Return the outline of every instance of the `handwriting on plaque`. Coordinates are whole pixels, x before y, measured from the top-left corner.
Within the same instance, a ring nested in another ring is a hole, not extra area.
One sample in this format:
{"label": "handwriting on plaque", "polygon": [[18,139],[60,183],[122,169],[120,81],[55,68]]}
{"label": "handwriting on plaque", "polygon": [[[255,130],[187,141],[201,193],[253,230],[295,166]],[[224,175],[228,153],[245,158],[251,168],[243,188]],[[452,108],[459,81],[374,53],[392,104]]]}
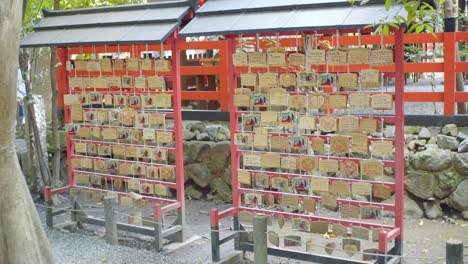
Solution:
{"label": "handwriting on plaque", "polygon": [[290,207],[298,206],[299,202],[299,197],[295,195],[282,195],[281,198],[281,205],[286,206],[292,206]]}
{"label": "handwriting on plaque", "polygon": [[389,141],[385,141],[381,140],[382,141],[373,141],[371,144],[372,154],[378,156],[391,156],[393,153],[393,143]]}
{"label": "handwriting on plaque", "polygon": [[286,63],[286,54],[282,52],[272,52],[268,53],[268,65],[271,66],[284,66]]}
{"label": "handwriting on plaque", "polygon": [[377,120],[373,118],[362,118],[360,121],[360,128],[362,132],[371,134],[379,131],[379,124]]}
{"label": "handwriting on plaque", "polygon": [[342,49],[332,49],[327,52],[327,59],[328,65],[332,66],[341,65],[346,65],[347,63],[347,51]]}
{"label": "handwriting on plaque", "polygon": [[250,107],[250,95],[248,94],[235,94],[233,100],[233,102],[234,106],[239,107]]}
{"label": "handwriting on plaque", "polygon": [[329,98],[329,106],[330,108],[339,109],[343,109],[347,107],[347,96],[345,95],[341,95],[337,94],[335,95],[331,95]]}
{"label": "handwriting on plaque", "polygon": [[325,95],[321,94],[317,94],[313,95],[309,95],[308,100],[308,108],[311,109],[320,109],[325,107],[326,99]]}
{"label": "handwriting on plaque", "polygon": [[241,86],[256,86],[257,84],[257,74],[255,73],[244,73],[240,75],[241,79]]}
{"label": "handwriting on plaque", "polygon": [[279,236],[276,232],[272,231],[269,231],[268,234],[268,239],[270,243],[277,247],[279,247]]}
{"label": "handwriting on plaque", "polygon": [[330,183],[329,188],[329,193],[335,194],[340,195],[338,194],[345,195],[350,195],[351,193],[350,183],[342,181],[334,181]]}
{"label": "handwriting on plaque", "polygon": [[330,137],[330,152],[333,153],[338,153],[340,154],[349,152],[349,140],[347,136],[346,136],[335,135]]}
{"label": "handwriting on plaque", "polygon": [[259,86],[262,87],[267,88],[276,87],[277,85],[277,79],[278,75],[275,73],[264,73],[259,75]]}
{"label": "handwriting on plaque", "polygon": [[367,240],[369,240],[370,231],[368,228],[357,226],[353,226],[351,232],[352,230],[352,237]]}
{"label": "handwriting on plaque", "polygon": [[352,191],[353,195],[363,195],[367,196],[372,194],[372,184],[364,182],[353,182],[352,185]]}
{"label": "handwriting on plaque", "polygon": [[328,159],[324,159],[319,161],[319,171],[322,173],[332,173],[337,172],[339,167],[338,162],[338,160]]}
{"label": "handwriting on plaque", "polygon": [[298,125],[299,129],[309,129],[311,130],[316,128],[316,121],[314,116],[300,116],[298,120]]}
{"label": "handwriting on plaque", "polygon": [[287,106],[288,102],[288,98],[285,94],[275,93],[270,93],[270,105],[275,106]]}
{"label": "handwriting on plaque", "polygon": [[300,159],[300,169],[310,173],[312,173],[314,169],[316,169],[318,166],[318,158],[317,156],[313,157],[309,156],[302,156]]}
{"label": "handwriting on plaque", "polygon": [[339,117],[338,124],[338,130],[344,132],[352,132],[357,131],[360,129],[359,118],[355,116],[347,115],[348,116],[343,116]]}
{"label": "handwriting on plaque", "polygon": [[360,74],[361,80],[361,87],[363,88],[367,88],[380,87],[380,73],[378,70],[372,69],[363,69],[365,70],[361,70]]}
{"label": "handwriting on plaque", "polygon": [[360,209],[358,206],[342,204],[340,207],[340,214],[342,218],[359,218],[360,213]]}
{"label": "handwriting on plaque", "polygon": [[328,192],[329,190],[329,183],[328,179],[324,178],[312,178],[310,181],[311,189],[312,191],[317,192]]}
{"label": "handwriting on plaque", "polygon": [[355,239],[343,239],[342,246],[343,246],[343,250],[345,251],[347,255],[351,257],[351,256],[355,255],[355,253],[360,251],[360,241]]}
{"label": "handwriting on plaque", "polygon": [[389,65],[393,64],[393,51],[390,49],[372,49],[371,52],[371,57],[370,61],[372,65]]}
{"label": "handwriting on plaque", "polygon": [[290,53],[288,57],[288,61],[289,65],[303,67],[305,67],[305,55],[301,53]]}
{"label": "handwriting on plaque", "polygon": [[163,143],[172,143],[174,141],[173,137],[173,133],[171,132],[160,131],[156,133],[156,140],[158,144]]}
{"label": "handwriting on plaque", "polygon": [[264,168],[280,168],[281,166],[281,156],[278,154],[265,154],[261,155],[261,167]]}
{"label": "handwriting on plaque", "polygon": [[348,88],[353,89],[357,89],[358,87],[358,75],[354,73],[340,73],[338,74],[337,75],[337,87]]}
{"label": "handwriting on plaque", "polygon": [[313,213],[316,211],[316,203],[315,199],[311,198],[304,198],[303,201],[303,207],[305,211]]}
{"label": "handwriting on plaque", "polygon": [[262,52],[250,52],[252,53],[248,53],[248,57],[249,65],[253,67],[265,67],[267,63],[266,62],[266,54]]}
{"label": "handwriting on plaque", "polygon": [[366,109],[370,108],[370,95],[366,93],[354,93],[352,94],[351,94],[349,99],[351,108],[362,109]]}
{"label": "handwriting on plaque", "polygon": [[244,154],[243,157],[243,164],[244,166],[255,167],[260,167],[261,165],[261,156],[256,154]]}
{"label": "handwriting on plaque", "polygon": [[284,169],[296,170],[297,168],[297,158],[295,157],[281,157],[281,168]]}
{"label": "handwriting on plaque", "polygon": [[279,136],[272,136],[270,140],[270,146],[272,150],[281,151],[285,151],[288,149],[289,141],[287,137]]}
{"label": "handwriting on plaque", "polygon": [[276,126],[278,123],[278,113],[274,111],[262,111],[260,114],[260,122],[262,126]]}
{"label": "handwriting on plaque", "polygon": [[369,64],[369,49],[365,48],[352,48],[348,50],[349,65],[350,64]]}
{"label": "handwriting on plaque", "polygon": [[306,51],[306,56],[308,63],[312,64],[313,65],[324,65],[326,62],[325,56],[325,52],[324,50],[316,49],[311,49]]}
{"label": "handwriting on plaque", "polygon": [[338,118],[335,116],[323,116],[319,117],[319,127],[321,131],[327,132],[336,131],[337,129],[337,122]]}
{"label": "handwriting on plaque", "polygon": [[297,109],[306,108],[307,106],[307,96],[303,95],[292,95],[294,96],[290,96],[289,103],[290,108]]}
{"label": "handwriting on plaque", "polygon": [[333,232],[336,236],[347,237],[348,233],[347,232],[347,226],[340,224],[333,224],[332,228]]}
{"label": "handwriting on plaque", "polygon": [[[267,134],[259,133],[255,133],[253,138],[254,146],[254,147],[259,148],[267,148],[268,146],[268,138]],[[256,129],[258,129],[257,127]]]}
{"label": "handwriting on plaque", "polygon": [[340,163],[340,171],[342,176],[346,177],[357,178],[359,175],[359,165],[357,162],[350,160],[342,160]]}
{"label": "handwriting on plaque", "polygon": [[325,146],[324,148],[325,142],[325,140],[321,138],[317,137],[315,137],[311,139],[311,144],[312,150],[316,152],[323,153],[325,150]]}
{"label": "handwriting on plaque", "polygon": [[241,52],[237,52],[232,55],[233,60],[233,64],[236,66],[248,66],[248,56],[246,52],[240,51]]}
{"label": "handwriting on plaque", "polygon": [[374,185],[373,188],[373,197],[375,197],[379,199],[385,200],[391,197],[393,191],[392,188],[389,187],[382,184],[378,184],[380,185]]}
{"label": "handwriting on plaque", "polygon": [[371,96],[371,107],[374,109],[378,109],[389,110],[393,109],[393,96],[390,94],[376,94]]}
{"label": "handwriting on plaque", "polygon": [[[280,86],[283,87],[287,88],[288,87],[292,87],[296,86],[296,76],[293,74],[287,73],[283,73],[285,74],[280,74],[279,78],[280,82]],[[272,91],[269,92],[272,93]]]}
{"label": "handwriting on plaque", "polygon": [[164,77],[160,76],[148,76],[147,79],[147,85],[150,90],[154,90],[161,89],[164,87]]}
{"label": "handwriting on plaque", "polygon": [[335,210],[338,208],[337,197],[335,194],[326,193],[322,195],[322,199],[321,201],[323,206],[328,209],[331,210]]}

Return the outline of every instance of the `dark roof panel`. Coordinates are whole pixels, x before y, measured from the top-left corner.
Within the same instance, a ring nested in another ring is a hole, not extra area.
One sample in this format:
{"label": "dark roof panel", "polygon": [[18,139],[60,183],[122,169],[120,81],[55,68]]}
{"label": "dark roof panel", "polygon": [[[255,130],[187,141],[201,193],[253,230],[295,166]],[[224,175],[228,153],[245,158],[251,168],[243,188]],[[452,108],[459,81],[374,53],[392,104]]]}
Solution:
{"label": "dark roof panel", "polygon": [[83,9],[59,11],[52,11],[44,10],[45,16],[44,20],[35,27],[35,31],[28,36],[22,41],[21,46],[27,47],[42,46],[77,45],[110,44],[127,43],[159,43],[165,40],[181,23],[182,18],[190,11],[191,1],[175,1],[169,2],[140,5],[113,7],[90,9]]}

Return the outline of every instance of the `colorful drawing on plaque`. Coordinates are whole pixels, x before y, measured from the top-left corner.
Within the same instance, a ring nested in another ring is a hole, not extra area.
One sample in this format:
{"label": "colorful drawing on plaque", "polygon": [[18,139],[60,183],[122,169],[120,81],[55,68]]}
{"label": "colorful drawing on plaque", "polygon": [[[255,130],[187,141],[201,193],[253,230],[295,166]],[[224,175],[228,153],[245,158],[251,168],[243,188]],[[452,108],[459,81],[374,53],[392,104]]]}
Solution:
{"label": "colorful drawing on plaque", "polygon": [[281,125],[288,126],[297,122],[297,113],[293,111],[284,111],[279,113],[279,120]]}
{"label": "colorful drawing on plaque", "polygon": [[253,106],[256,107],[263,107],[267,106],[267,96],[264,94],[256,94],[252,96]]}
{"label": "colorful drawing on plaque", "polygon": [[292,178],[291,180],[291,184],[293,188],[299,191],[305,191],[309,189],[309,186],[310,182],[308,178]]}
{"label": "colorful drawing on plaque", "polygon": [[244,196],[244,202],[246,206],[255,207],[259,206],[263,204],[262,199],[262,195],[257,193],[245,193]]}
{"label": "colorful drawing on plaque", "polygon": [[242,119],[243,126],[248,127],[252,127],[260,125],[258,115],[244,115],[243,114]]}
{"label": "colorful drawing on plaque", "polygon": [[308,145],[308,138],[304,136],[291,136],[290,138],[289,136],[290,145],[292,148],[300,150],[306,150]]}

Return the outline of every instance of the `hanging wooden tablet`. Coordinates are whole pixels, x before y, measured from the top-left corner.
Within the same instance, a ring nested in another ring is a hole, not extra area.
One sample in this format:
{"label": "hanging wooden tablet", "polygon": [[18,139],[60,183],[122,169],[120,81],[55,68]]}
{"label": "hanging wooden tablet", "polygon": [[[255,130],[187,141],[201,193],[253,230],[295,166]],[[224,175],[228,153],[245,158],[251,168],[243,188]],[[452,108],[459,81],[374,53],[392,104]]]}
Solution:
{"label": "hanging wooden tablet", "polygon": [[167,159],[167,149],[157,148],[156,148],[152,150],[151,155],[151,160],[154,161],[166,161]]}
{"label": "hanging wooden tablet", "polygon": [[143,59],[141,60],[140,61],[141,65],[141,69],[144,71],[154,70],[153,69],[153,63],[151,59]]}
{"label": "hanging wooden tablet", "polygon": [[234,66],[248,66],[248,56],[246,52],[242,51],[237,51],[239,52],[233,53],[232,57]]}
{"label": "hanging wooden tablet", "polygon": [[393,108],[393,96],[390,94],[375,94],[371,96],[371,107],[372,109],[387,110],[392,110]]}
{"label": "hanging wooden tablet", "polygon": [[252,134],[246,133],[236,133],[234,136],[234,144],[241,146],[248,146],[248,147],[252,146],[253,141],[253,137]]}
{"label": "hanging wooden tablet", "polygon": [[259,76],[255,73],[242,73],[244,74],[240,74],[241,82],[241,86],[246,86],[253,87],[257,86],[257,76]]}
{"label": "hanging wooden tablet", "polygon": [[324,148],[325,142],[325,140],[321,138],[317,137],[315,137],[311,139],[311,145],[312,149],[314,152],[323,153],[325,150],[325,146]]}
{"label": "hanging wooden tablet", "polygon": [[329,223],[324,221],[311,221],[310,224],[310,231],[311,233],[324,234],[328,232]]}
{"label": "hanging wooden tablet", "polygon": [[143,183],[141,183],[140,186],[140,193],[143,194],[150,194],[150,195],[154,194],[154,188],[153,184]]}
{"label": "hanging wooden tablet", "polygon": [[360,123],[360,128],[363,133],[367,133],[372,134],[377,132],[381,129],[379,129],[379,124],[377,120],[373,118],[361,118]]}
{"label": "hanging wooden tablet", "polygon": [[249,94],[235,94],[233,98],[233,102],[234,106],[239,107],[250,107],[250,105],[251,99]]}
{"label": "hanging wooden tablet", "polygon": [[108,160],[106,161],[105,162],[105,167],[107,172],[113,174],[118,172],[119,170],[120,163],[116,160]]}
{"label": "hanging wooden tablet", "polygon": [[64,105],[70,106],[74,104],[80,104],[78,96],[74,94],[65,94],[64,97]]}
{"label": "hanging wooden tablet", "polygon": [[316,129],[316,121],[314,116],[300,116],[298,120],[298,125],[299,129],[305,129],[312,130]]}
{"label": "hanging wooden tablet", "polygon": [[286,94],[278,93],[270,93],[270,105],[273,106],[287,106],[288,102],[288,97]]}
{"label": "hanging wooden tablet", "polygon": [[305,55],[301,53],[292,53],[288,55],[288,64],[292,66],[297,66],[303,68],[305,67]]}
{"label": "hanging wooden tablet", "polygon": [[335,135],[330,137],[330,152],[336,154],[344,154],[349,153],[349,140],[347,136],[346,136]]}
{"label": "hanging wooden tablet", "polygon": [[364,250],[363,251],[363,257],[362,257],[364,261],[373,261],[377,260],[377,255],[379,252],[379,250],[377,249],[366,249]]}
{"label": "hanging wooden tablet", "polygon": [[159,179],[159,169],[158,167],[148,166],[147,165],[146,172],[146,178],[153,179]]}
{"label": "hanging wooden tablet", "polygon": [[315,213],[316,209],[316,203],[315,199],[311,198],[309,198],[305,197],[304,199],[303,197],[303,206],[304,210],[310,213]]}
{"label": "hanging wooden tablet", "polygon": [[260,122],[262,126],[277,126],[278,124],[278,112],[274,111],[262,111],[260,114]]}
{"label": "hanging wooden tablet", "polygon": [[83,71],[87,70],[87,61],[83,60],[75,60],[74,62],[75,70],[79,71]]}
{"label": "hanging wooden tablet", "polygon": [[378,160],[361,160],[361,174],[364,176],[379,176],[383,175],[383,162]]}
{"label": "hanging wooden tablet", "polygon": [[351,187],[349,182],[339,181],[331,181],[329,185],[329,192],[332,194],[348,196],[351,195]]}
{"label": "hanging wooden tablet", "polygon": [[379,141],[373,141],[371,144],[371,146],[372,154],[378,156],[389,156],[393,155],[393,143],[389,141],[385,141],[381,140]]}
{"label": "hanging wooden tablet", "polygon": [[102,139],[102,131],[101,127],[95,127],[91,128],[91,134],[93,139],[100,140]]}
{"label": "hanging wooden tablet", "polygon": [[261,206],[263,203],[262,199],[263,199],[261,194],[257,193],[244,193],[244,204],[247,206],[254,207]]}
{"label": "hanging wooden tablet", "polygon": [[347,132],[352,132],[359,131],[360,128],[359,117],[355,116],[347,115],[345,116],[343,116],[339,117],[338,122],[338,131]]}
{"label": "hanging wooden tablet", "polygon": [[94,160],[94,167],[96,172],[107,172],[106,164],[104,160]]}
{"label": "hanging wooden tablet", "polygon": [[314,192],[328,192],[329,190],[329,183],[328,179],[324,178],[312,178],[310,181],[311,190]]}
{"label": "hanging wooden tablet", "polygon": [[164,124],[165,116],[164,114],[154,113],[149,113],[148,116],[148,124],[153,125],[162,125]]}
{"label": "hanging wooden tablet", "polygon": [[239,211],[238,214],[238,218],[239,222],[247,222],[251,223],[253,222],[254,214],[253,212],[247,211]]}
{"label": "hanging wooden tablet", "polygon": [[348,54],[349,64],[369,64],[369,49],[365,48],[351,48],[348,50]]}
{"label": "hanging wooden tablet", "polygon": [[291,181],[291,187],[300,192],[307,191],[310,189],[310,182],[308,178],[304,178],[300,177],[301,178],[292,178]]}
{"label": "hanging wooden tablet", "polygon": [[292,229],[295,230],[309,232],[310,230],[310,222],[307,220],[300,218],[294,218],[296,219],[292,219]]}
{"label": "hanging wooden tablet", "polygon": [[359,165],[357,162],[350,160],[342,160],[340,163],[340,172],[342,177],[344,177],[357,178],[359,175]]}
{"label": "hanging wooden tablet", "polygon": [[97,155],[97,147],[95,143],[88,143],[87,145],[86,143],[87,151],[88,155]]}
{"label": "hanging wooden tablet", "polygon": [[341,204],[340,207],[340,216],[343,218],[359,218],[360,213],[360,209],[358,206],[343,204]]}
{"label": "hanging wooden tablet", "polygon": [[322,74],[318,74],[318,85],[319,87],[332,86],[336,86],[336,74],[332,73],[320,73]]}
{"label": "hanging wooden tablet", "polygon": [[268,101],[267,94],[263,94],[259,93],[261,94],[256,94],[252,95],[251,99],[252,101],[252,106],[255,107],[262,107],[260,108],[267,107],[268,105]]}
{"label": "hanging wooden tablet", "polygon": [[370,95],[366,93],[352,93],[354,94],[350,94],[349,98],[350,106],[351,108],[360,109],[366,109],[370,108]]}
{"label": "hanging wooden tablet", "polygon": [[76,184],[81,185],[89,185],[90,183],[90,176],[87,174],[75,174],[75,180]]}
{"label": "hanging wooden tablet", "polygon": [[364,219],[377,219],[381,218],[382,210],[381,208],[374,206],[362,206],[361,209],[361,218]]}
{"label": "hanging wooden tablet", "polygon": [[147,85],[149,90],[162,90],[165,86],[164,81],[164,77],[162,76],[148,76],[147,79]]}
{"label": "hanging wooden tablet", "polygon": [[94,86],[97,88],[108,88],[107,79],[108,78],[100,77],[96,77],[94,81]]}
{"label": "hanging wooden tablet", "polygon": [[268,234],[268,239],[270,243],[277,247],[279,247],[279,237],[277,233],[273,231],[269,231]]}
{"label": "hanging wooden tablet", "polygon": [[153,108],[155,107],[154,102],[153,96],[149,95],[143,95],[142,98],[143,98],[142,103],[143,101],[143,108],[148,109]]}
{"label": "hanging wooden tablet", "polygon": [[69,88],[72,89],[76,88],[80,89],[84,88],[83,83],[83,78],[81,77],[69,77]]}
{"label": "hanging wooden tablet", "polygon": [[159,131],[157,131],[156,136],[156,140],[158,144],[162,144],[173,143],[174,141],[174,137],[173,132]]}
{"label": "hanging wooden tablet", "polygon": [[117,140],[117,130],[114,128],[108,128],[104,127],[102,130],[103,139],[106,140]]}
{"label": "hanging wooden tablet", "polygon": [[308,145],[308,137],[302,136],[290,136],[289,139],[289,141],[291,149],[299,150],[307,150]]}
{"label": "hanging wooden tablet", "polygon": [[281,157],[281,168],[283,169],[292,170],[296,170],[297,168],[297,159],[298,158],[289,156],[290,157]]}
{"label": "hanging wooden tablet", "polygon": [[352,189],[352,193],[353,195],[357,195],[370,196],[372,193],[372,184],[365,182],[353,182],[351,185]]}
{"label": "hanging wooden tablet", "polygon": [[135,126],[138,127],[142,127],[148,125],[148,114],[144,113],[139,113],[137,114],[136,115],[135,122]]}
{"label": "hanging wooden tablet", "polygon": [[144,141],[149,142],[156,142],[156,134],[154,130],[152,129],[143,129],[143,134],[142,136]]}
{"label": "hanging wooden tablet", "polygon": [[322,193],[322,198],[321,202],[324,207],[330,210],[335,211],[338,207],[337,196],[334,194],[324,193],[323,195]]}
{"label": "hanging wooden tablet", "polygon": [[154,187],[154,191],[155,195],[160,196],[161,196],[165,197],[170,195],[170,192],[168,187],[164,185],[160,184],[155,184]]}
{"label": "hanging wooden tablet", "polygon": [[80,122],[83,121],[83,112],[82,105],[78,104],[74,104],[73,106],[72,104],[71,111],[72,121],[76,121]]}
{"label": "hanging wooden tablet", "polygon": [[89,105],[89,99],[87,94],[79,94],[77,95],[79,102],[79,104],[83,105],[81,106],[85,106]]}
{"label": "hanging wooden tablet", "polygon": [[309,94],[308,99],[308,108],[311,109],[321,109],[325,107],[327,103],[327,98],[325,94]]}
{"label": "hanging wooden tablet", "polygon": [[93,77],[83,77],[83,80],[84,88],[88,88],[88,89],[92,88],[96,88],[95,85],[94,80],[96,79]]}
{"label": "hanging wooden tablet", "polygon": [[[135,207],[141,209],[146,209],[147,203],[147,201],[143,199],[138,199],[140,200],[136,200],[135,203]],[[151,195],[154,193],[147,193]],[[151,184],[150,186],[152,186]]]}
{"label": "hanging wooden tablet", "polygon": [[167,108],[171,108],[172,106],[172,98],[171,94],[163,93],[158,94],[154,95],[155,105],[156,107]]}
{"label": "hanging wooden tablet", "polygon": [[297,76],[297,86],[302,87],[314,87],[318,85],[318,81],[317,83],[318,78],[317,74],[315,71],[311,71],[305,72],[306,71],[296,72]]}
{"label": "hanging wooden tablet", "polygon": [[97,117],[97,121],[101,124],[103,123],[107,123],[109,120],[109,112],[105,110],[98,110],[96,111]]}
{"label": "hanging wooden tablet", "polygon": [[281,156],[278,154],[268,153],[270,154],[265,154],[261,155],[261,167],[264,168],[280,168],[281,166]]}
{"label": "hanging wooden tablet", "polygon": [[319,171],[322,173],[333,173],[338,172],[339,164],[338,165],[338,160],[328,159],[321,159],[323,160],[319,160]]}
{"label": "hanging wooden tablet", "polygon": [[124,156],[125,154],[125,146],[123,145],[112,145],[112,152],[114,156]]}
{"label": "hanging wooden tablet", "polygon": [[116,136],[118,141],[120,141],[124,142],[129,140],[129,132],[130,130],[122,128],[118,128],[117,130],[116,128]]}
{"label": "hanging wooden tablet", "polygon": [[141,77],[142,76],[138,77],[135,77],[135,88],[140,89],[147,89],[147,81],[146,77]]}
{"label": "hanging wooden tablet", "polygon": [[271,66],[285,66],[286,64],[286,54],[282,52],[269,52],[268,55],[268,65]]}
{"label": "hanging wooden tablet", "polygon": [[134,80],[132,76],[123,76],[121,77],[122,81],[122,88],[127,88],[127,89],[135,87],[134,86]]}
{"label": "hanging wooden tablet", "polygon": [[175,171],[174,167],[173,167],[164,166],[159,168],[159,174],[162,180],[164,181],[171,182],[175,182]]}
{"label": "hanging wooden tablet", "polygon": [[107,84],[109,88],[121,88],[122,86],[122,81],[120,77],[116,76],[108,76],[110,77],[106,77]]}
{"label": "hanging wooden tablet", "polygon": [[138,152],[138,159],[146,159],[146,160],[151,158],[151,150],[152,149],[143,147],[139,147],[137,148]]}
{"label": "hanging wooden tablet", "polygon": [[278,74],[276,73],[263,73],[259,75],[259,86],[263,88],[269,88],[276,87],[278,86],[277,77],[278,79]]}
{"label": "hanging wooden tablet", "polygon": [[334,94],[336,95],[331,95],[329,98],[329,107],[335,109],[343,109],[347,108],[347,97],[348,96],[344,95]]}
{"label": "hanging wooden tablet", "polygon": [[288,137],[280,136],[272,136],[270,139],[270,144],[271,150],[277,151],[281,151],[283,152],[287,150],[289,145],[289,142]]}
{"label": "hanging wooden tablet", "polygon": [[111,156],[112,152],[111,146],[105,145],[99,145],[98,148],[98,155],[101,156]]}
{"label": "hanging wooden tablet", "polygon": [[116,59],[112,61],[114,62],[114,70],[119,71],[125,70],[124,69],[124,60],[120,59]]}
{"label": "hanging wooden tablet", "polygon": [[162,71],[171,71],[172,67],[171,62],[170,60],[162,59],[156,59],[158,60],[154,60],[154,65],[155,71],[159,72]]}
{"label": "hanging wooden tablet", "polygon": [[369,239],[370,230],[367,228],[359,226],[352,226],[352,237],[366,240],[370,240]]}
{"label": "hanging wooden tablet", "polygon": [[351,257],[351,256],[355,255],[355,253],[360,251],[360,242],[359,240],[346,238],[347,239],[343,239],[342,246],[343,244],[343,249],[346,253],[347,255]]}
{"label": "hanging wooden tablet", "polygon": [[287,247],[297,247],[301,246],[301,236],[295,235],[284,236],[284,246]]}
{"label": "hanging wooden tablet", "polygon": [[141,143],[142,139],[142,130],[139,130],[134,129],[130,130],[130,141],[137,144]]}
{"label": "hanging wooden tablet", "polygon": [[319,119],[319,127],[321,131],[326,132],[332,132],[337,130],[337,122],[338,118],[335,116],[331,116],[328,115],[324,116],[320,116]]}
{"label": "hanging wooden tablet", "polygon": [[306,51],[306,58],[308,63],[312,65],[322,65],[326,64],[325,56],[325,52],[324,50],[316,49],[310,49]]}
{"label": "hanging wooden tablet", "polygon": [[264,188],[269,188],[270,186],[270,176],[266,174],[262,173],[256,173],[254,176],[255,183],[255,187]]}
{"label": "hanging wooden tablet", "polygon": [[104,58],[100,60],[100,65],[102,73],[103,72],[111,72],[112,70],[111,61],[112,60],[108,58]]}
{"label": "hanging wooden tablet", "polygon": [[305,95],[291,95],[289,99],[289,107],[293,109],[305,109],[307,106],[307,96]]}
{"label": "hanging wooden tablet", "polygon": [[252,53],[248,53],[248,61],[250,66],[253,67],[266,67],[267,65],[266,57],[266,53],[260,52],[250,52]]}
{"label": "hanging wooden tablet", "polygon": [[374,69],[362,69],[360,73],[361,83],[361,87],[364,88],[374,88],[379,87],[381,86],[380,79],[380,73],[378,70]]}
{"label": "hanging wooden tablet", "polygon": [[393,50],[389,49],[372,49],[371,52],[371,56],[370,61],[371,65],[389,65],[393,64]]}
{"label": "hanging wooden tablet", "polygon": [[340,88],[357,89],[358,87],[358,75],[354,73],[338,73],[337,76],[337,87]]}
{"label": "hanging wooden tablet", "polygon": [[279,125],[283,127],[293,127],[297,126],[297,112],[293,111],[282,111],[278,113]]}
{"label": "hanging wooden tablet", "polygon": [[136,224],[141,222],[142,220],[142,213],[140,212],[132,212],[134,213],[130,213],[128,217],[128,224]]}
{"label": "hanging wooden tablet", "polygon": [[318,157],[316,156],[302,156],[300,159],[300,169],[311,174],[312,174],[315,169],[318,168]]}
{"label": "hanging wooden tablet", "polygon": [[255,127],[254,130],[254,135],[253,137],[254,147],[259,148],[267,148],[268,146],[268,129],[260,127]]}
{"label": "hanging wooden tablet", "polygon": [[373,187],[372,191],[373,197],[383,200],[389,199],[392,196],[393,192],[392,188],[389,187],[382,184],[377,184],[379,185],[373,185]]}
{"label": "hanging wooden tablet", "polygon": [[251,176],[250,172],[243,170],[238,169],[237,172],[238,180],[241,185],[244,185],[250,187],[251,185]]}
{"label": "hanging wooden tablet", "polygon": [[336,236],[347,237],[347,226],[340,224],[333,224],[332,227],[332,231]]}
{"label": "hanging wooden tablet", "polygon": [[83,118],[85,122],[93,124],[96,124],[97,119],[96,115],[96,111],[90,110],[83,112]]}
{"label": "hanging wooden tablet", "polygon": [[137,158],[138,156],[137,148],[133,146],[126,146],[125,149],[125,154],[127,158]]}
{"label": "hanging wooden tablet", "polygon": [[139,192],[140,188],[140,181],[138,180],[134,180],[132,179],[127,181],[127,188],[130,192],[131,191]]}
{"label": "hanging wooden tablet", "polygon": [[75,144],[74,142],[74,147],[75,153],[80,154],[86,153],[87,151],[86,143],[80,143],[76,142]]}
{"label": "hanging wooden tablet", "polygon": [[284,216],[280,214],[281,215],[277,215],[276,219],[279,227],[280,227],[280,229],[284,226],[285,222],[285,220]]}
{"label": "hanging wooden tablet", "polygon": [[256,154],[250,154],[244,153],[243,156],[243,164],[244,166],[253,167],[260,167],[261,165],[261,156]]}
{"label": "hanging wooden tablet", "polygon": [[80,169],[81,167],[81,158],[72,158],[71,161],[71,167],[74,169]]}
{"label": "hanging wooden tablet", "polygon": [[291,195],[285,194],[280,197],[280,203],[282,206],[286,206],[295,207],[299,205],[299,196],[295,195]]}
{"label": "hanging wooden tablet", "polygon": [[127,70],[130,71],[139,71],[139,60],[135,58],[130,58],[128,59],[127,60]]}
{"label": "hanging wooden tablet", "polygon": [[87,169],[92,170],[94,167],[93,159],[86,158],[82,158],[81,161],[81,168],[83,169]]}
{"label": "hanging wooden tablet", "polygon": [[327,62],[329,66],[346,65],[347,63],[347,50],[343,49],[332,49],[327,51]]}

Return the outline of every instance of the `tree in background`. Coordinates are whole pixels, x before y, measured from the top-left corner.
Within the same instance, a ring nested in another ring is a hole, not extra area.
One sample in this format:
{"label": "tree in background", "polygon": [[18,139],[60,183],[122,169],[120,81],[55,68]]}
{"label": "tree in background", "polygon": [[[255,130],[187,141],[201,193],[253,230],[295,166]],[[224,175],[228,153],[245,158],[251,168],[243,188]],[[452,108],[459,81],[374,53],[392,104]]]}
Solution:
{"label": "tree in background", "polygon": [[20,0],[12,0],[10,1],[0,1],[0,45],[0,54],[3,64],[0,74],[0,126],[0,233],[0,263],[9,263],[22,264],[32,263],[49,264],[54,262],[49,245],[17,159],[15,141],[16,103],[16,90],[18,63],[19,45],[22,11]]}

